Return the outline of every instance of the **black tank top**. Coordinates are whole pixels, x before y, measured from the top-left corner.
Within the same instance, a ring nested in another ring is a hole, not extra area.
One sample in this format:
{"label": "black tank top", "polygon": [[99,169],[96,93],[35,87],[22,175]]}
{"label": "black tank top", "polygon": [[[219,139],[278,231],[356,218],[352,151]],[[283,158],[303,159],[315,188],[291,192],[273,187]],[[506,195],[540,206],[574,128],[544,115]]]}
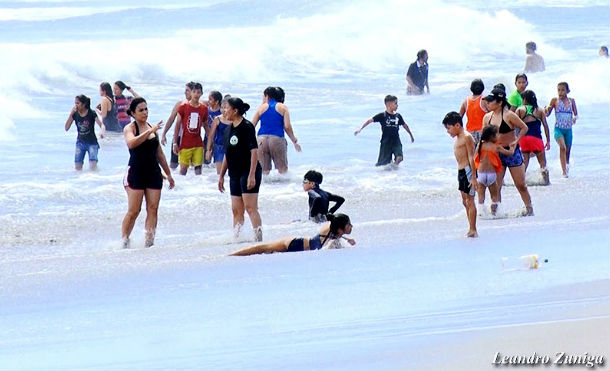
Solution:
{"label": "black tank top", "polygon": [[[132,149],[129,149],[130,156],[129,163],[129,167],[137,169],[149,169],[159,171],[159,165],[157,155],[159,144],[158,135],[155,132],[155,137],[151,139],[146,140],[138,146]],[[140,135],[139,127],[136,121],[134,123],[136,132],[136,136]]]}

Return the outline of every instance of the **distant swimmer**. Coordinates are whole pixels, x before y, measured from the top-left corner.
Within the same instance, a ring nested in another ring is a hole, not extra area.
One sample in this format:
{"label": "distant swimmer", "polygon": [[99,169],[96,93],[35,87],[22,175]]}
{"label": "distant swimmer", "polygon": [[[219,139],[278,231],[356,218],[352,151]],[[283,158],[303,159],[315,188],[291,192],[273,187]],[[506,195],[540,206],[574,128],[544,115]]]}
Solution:
{"label": "distant swimmer", "polygon": [[[119,80],[114,83],[113,88],[114,95],[117,108],[117,118],[122,129],[131,122],[131,119],[127,113],[132,99],[139,97],[139,96],[132,87],[128,86],[122,81]],[[123,94],[125,90],[129,91],[133,96],[126,96]]]}
{"label": "distant swimmer", "polygon": [[289,237],[265,243],[255,245],[231,254],[233,256],[242,256],[280,252],[293,252],[335,248],[342,248],[340,239],[345,239],[352,247],[356,243],[354,239],[343,236],[352,232],[352,225],[349,216],[342,214],[329,214],[325,217],[328,221],[321,228],[318,234],[310,238],[304,237]]}
{"label": "distant swimmer", "polygon": [[227,100],[226,119],[232,123],[225,131],[225,154],[219,175],[218,188],[220,192],[225,192],[224,176],[228,170],[230,185],[231,202],[233,217],[234,237],[238,237],[244,222],[244,212],[248,213],[254,233],[255,240],[259,242],[263,240],[262,223],[258,208],[258,195],[262,178],[262,169],[258,159],[258,146],[254,125],[243,116],[249,110],[250,105],[243,102],[242,98],[232,97]]}
{"label": "distant swimmer", "polygon": [[259,150],[259,161],[262,167],[263,174],[269,174],[271,170],[271,165],[272,161],[280,174],[288,172],[287,143],[284,133],[289,137],[293,144],[296,151],[301,153],[301,147],[296,136],[294,134],[291,122],[289,109],[284,103],[285,97],[285,93],[282,88],[269,86],[264,90],[262,104],[259,106],[252,119],[252,124],[256,127],[260,119],[260,128],[257,135]]}
{"label": "distant swimmer", "polygon": [[[304,175],[303,184],[303,190],[307,192],[309,197],[309,219],[318,223],[326,221],[326,215],[329,213],[334,214],[341,206],[345,200],[343,197],[324,191],[319,187],[323,180],[323,175],[319,172],[314,170],[310,170]],[[334,206],[329,209],[329,202],[335,202]]]}
{"label": "distant swimmer", "polygon": [[367,120],[359,129],[354,132],[354,135],[358,135],[362,130],[372,122],[378,122],[381,126],[382,134],[378,159],[376,166],[380,166],[387,165],[391,163],[398,165],[403,159],[402,145],[399,134],[399,127],[403,127],[411,137],[411,142],[414,142],[414,138],[409,127],[401,115],[396,112],[398,107],[398,98],[388,94],[384,99],[386,110]]}
{"label": "distant swimmer", "polygon": [[97,169],[99,144],[94,129],[95,122],[101,127],[100,138],[104,138],[105,127],[98,117],[96,113],[91,110],[90,103],[90,98],[84,95],[80,95],[75,97],[74,105],[65,124],[65,131],[69,130],[73,122],[76,122],[77,132],[77,137],[75,153],[75,170],[82,170],[85,154],[88,155],[90,169]]}
{"label": "distant swimmer", "polygon": [[[202,85],[199,83],[194,83],[191,89],[191,98],[189,102],[183,104],[178,108],[176,125],[174,132],[172,147],[175,154],[178,154],[178,159],[180,166],[180,175],[186,175],[189,167],[192,163],[196,175],[200,175],[202,171],[204,146],[203,140],[201,135],[202,127],[207,134],[208,107],[198,101],[202,94]],[[182,136],[179,140],[180,134]]]}
{"label": "distant swimmer", "polygon": [[561,82],[557,85],[558,97],[552,98],[549,104],[545,109],[547,118],[554,109],[556,121],[554,131],[554,137],[558,144],[560,151],[560,161],[564,177],[569,177],[569,166],[571,149],[573,138],[572,128],[578,118],[577,107],[574,99],[567,96],[570,91],[568,82]]}
{"label": "distant swimmer", "polygon": [[487,111],[481,103],[485,101],[482,100],[482,94],[484,90],[484,82],[480,79],[474,79],[471,83],[470,89],[472,94],[463,101],[459,113],[462,118],[466,115],[467,119],[466,129],[473,137],[475,141],[475,146],[480,141],[483,119],[483,118]]}
{"label": "distant swimmer", "polygon": [[124,128],[124,136],[130,155],[128,169],[123,181],[128,198],[128,209],[122,224],[122,236],[124,249],[130,247],[130,235],[133,229],[136,219],[140,212],[143,198],[146,200],[145,246],[150,247],[154,244],[157,222],[157,214],[160,201],[163,178],[160,167],[164,170],[171,190],[174,186],[174,181],[159,142],[157,131],[162,126],[162,120],[153,126],[147,122],[148,116],[148,110],[145,98],[138,97],[132,100],[128,113],[135,120]]}
{"label": "distant swimmer", "polygon": [[526,54],[527,54],[525,62],[524,72],[529,73],[533,73],[545,71],[545,65],[543,57],[536,53],[537,46],[535,42],[531,41],[526,44]]}
{"label": "distant swimmer", "polygon": [[428,95],[430,92],[428,81],[428,72],[429,68],[428,61],[428,54],[426,50],[423,49],[417,52],[417,60],[409,66],[406,77],[407,83],[407,95],[420,95],[424,94],[424,86],[426,89]]}
{"label": "distant swimmer", "polygon": [[[503,167],[499,175],[497,183],[499,188],[500,199],[501,201],[501,191],[506,168],[508,168],[515,185],[524,203],[525,209],[522,214],[525,216],[530,216],[534,215],[531,199],[525,180],[525,169],[523,163],[523,156],[518,144],[521,139],[526,135],[528,128],[526,124],[513,112],[508,109],[505,91],[499,88],[495,88],[484,98],[488,103],[488,107],[491,111],[485,115],[483,123],[484,127],[490,125],[496,126],[498,130],[498,144],[509,150],[513,147],[515,148],[512,155],[499,154]],[[517,127],[520,134],[516,135]]]}
{"label": "distant swimmer", "polygon": [[225,153],[225,148],[224,137],[226,129],[231,125],[231,121],[228,120],[226,114],[228,107],[228,99],[232,97],[230,95],[226,95],[221,101],[220,107],[221,114],[215,117],[212,121],[208,135],[209,138],[213,138],[212,140],[208,140],[206,150],[206,160],[215,164],[218,175],[220,173]]}
{"label": "distant swimmer", "polygon": [[509,156],[514,153],[514,147],[507,150],[501,146],[497,145],[497,128],[494,126],[487,126],[482,130],[481,140],[476,148],[474,161],[477,175],[478,191],[478,198],[479,208],[483,208],[485,200],[485,190],[489,188],[492,203],[490,209],[492,215],[496,215],[498,204],[500,201],[499,189],[497,183],[497,176],[502,170],[502,164],[498,152]]}
{"label": "distant swimmer", "polygon": [[[175,104],[163,130],[163,133],[161,139],[161,144],[165,145],[167,141],[166,137],[167,133],[172,126],[175,120],[178,113],[178,109],[184,104],[189,102],[191,98],[191,90],[195,83],[191,81],[185,85],[184,96],[185,94],[185,99],[177,102]],[[170,168],[175,170],[178,166],[178,155],[173,152],[173,142],[171,147],[170,145]],[[180,130],[177,142],[179,145],[182,135],[182,131]]]}
{"label": "distant swimmer", "polygon": [[605,46],[601,46],[598,53],[600,57],[609,58],[608,48]]}
{"label": "distant swimmer", "polygon": [[526,89],[528,85],[528,80],[527,75],[523,73],[518,73],[515,78],[515,85],[516,89],[507,97],[507,102],[509,103],[511,111],[515,112],[517,108],[523,105],[522,94]]}
{"label": "distant swimmer", "polygon": [[100,84],[100,90],[101,102],[96,108],[97,113],[102,117],[102,121],[108,131],[118,132],[122,132],[122,128],[119,123],[117,116],[117,106],[115,102],[113,93],[112,88],[108,82],[104,82]]}
{"label": "distant swimmer", "polygon": [[[537,99],[535,93],[530,90],[523,91],[523,105],[516,110],[516,114],[521,118],[528,127],[526,135],[520,140],[519,144],[523,153],[525,171],[527,171],[530,155],[532,154],[536,156],[540,167],[540,171],[542,176],[544,185],[550,185],[549,172],[546,166],[546,161],[545,150],[550,150],[550,137],[549,130],[544,109],[538,107]],[[541,130],[541,126],[544,129],[546,144],[543,143]]]}
{"label": "distant swimmer", "polygon": [[466,235],[468,237],[478,237],[476,226],[476,218],[477,212],[474,200],[476,180],[476,175],[474,159],[474,154],[475,146],[473,137],[463,128],[462,118],[458,112],[453,111],[446,114],[442,122],[445,127],[448,134],[455,139],[454,148],[454,153],[458,167],[458,188],[461,192],[462,202],[465,208],[469,224],[469,229]]}

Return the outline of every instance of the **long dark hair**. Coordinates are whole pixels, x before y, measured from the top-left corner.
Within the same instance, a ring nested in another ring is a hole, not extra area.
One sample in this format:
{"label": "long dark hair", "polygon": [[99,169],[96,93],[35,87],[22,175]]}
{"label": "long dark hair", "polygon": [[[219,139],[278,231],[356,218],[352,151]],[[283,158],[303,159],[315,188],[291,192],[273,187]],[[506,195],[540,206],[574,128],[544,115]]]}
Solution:
{"label": "long dark hair", "polygon": [[102,89],[108,98],[114,103],[114,97],[111,85],[107,82],[102,82],[100,85],[100,89]]}
{"label": "long dark hair", "polygon": [[477,151],[480,157],[481,155],[481,149],[484,142],[491,142],[491,139],[497,135],[498,131],[497,127],[493,125],[487,125],[482,131],[480,140],[478,144]]}
{"label": "long dark hair", "polygon": [[348,224],[350,224],[350,219],[348,215],[340,213],[336,214],[330,214],[330,213],[326,215],[327,220],[330,221],[330,234],[334,236],[338,234],[339,229],[345,230]]}
{"label": "long dark hair", "polygon": [[280,103],[284,103],[285,98],[285,94],[284,90],[280,87],[279,86],[273,87],[274,86],[269,86],[264,90],[263,94],[271,99],[272,99]]}
{"label": "long dark hair", "polygon": [[128,115],[135,118],[133,114],[134,114],[137,107],[140,103],[146,103],[146,101],[145,99],[141,97],[136,97],[138,98],[135,98],[131,101],[129,109],[126,112]]}
{"label": "long dark hair", "polygon": [[237,109],[238,113],[241,115],[243,115],[249,110],[250,106],[249,104],[244,102],[241,98],[237,97],[230,97],[227,102],[232,108]]}
{"label": "long dark hair", "polygon": [[527,104],[532,106],[534,112],[538,107],[537,98],[535,94],[532,90],[525,90],[522,94],[523,99],[527,102]]}
{"label": "long dark hair", "polygon": [[90,110],[90,98],[82,94],[77,96],[74,98],[81,102],[80,103],[84,105],[87,110]]}
{"label": "long dark hair", "polygon": [[121,90],[121,94],[125,89],[130,89],[130,86],[127,86],[123,81],[119,80],[115,82],[115,85]]}

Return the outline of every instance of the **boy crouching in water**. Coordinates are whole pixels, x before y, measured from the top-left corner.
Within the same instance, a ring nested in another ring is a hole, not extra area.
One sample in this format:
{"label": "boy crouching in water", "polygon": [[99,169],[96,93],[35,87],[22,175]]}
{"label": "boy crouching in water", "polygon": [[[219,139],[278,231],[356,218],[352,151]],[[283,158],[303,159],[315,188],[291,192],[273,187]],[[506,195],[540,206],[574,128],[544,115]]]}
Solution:
{"label": "boy crouching in water", "polygon": [[446,129],[447,133],[456,138],[454,146],[454,154],[458,164],[458,189],[461,191],[462,201],[466,211],[469,223],[469,230],[466,237],[478,237],[476,226],[476,206],[474,200],[476,180],[476,175],[474,161],[475,144],[472,135],[465,131],[463,127],[462,118],[457,112],[453,111],[446,114],[442,122]]}

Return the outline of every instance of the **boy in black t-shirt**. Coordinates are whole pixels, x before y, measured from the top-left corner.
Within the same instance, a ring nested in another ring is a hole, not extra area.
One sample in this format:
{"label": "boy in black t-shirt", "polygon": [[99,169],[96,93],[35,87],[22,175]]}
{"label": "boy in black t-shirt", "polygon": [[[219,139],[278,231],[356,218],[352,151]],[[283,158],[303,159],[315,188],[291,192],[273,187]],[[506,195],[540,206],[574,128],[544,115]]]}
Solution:
{"label": "boy in black t-shirt", "polygon": [[400,114],[396,112],[398,107],[397,96],[387,95],[384,100],[386,108],[384,112],[380,113],[369,119],[363,124],[361,128],[355,131],[353,135],[358,135],[366,126],[373,122],[377,122],[381,124],[382,134],[378,160],[375,166],[382,166],[392,163],[392,155],[394,155],[394,165],[398,165],[403,160],[402,145],[399,134],[399,127],[402,126],[409,134],[411,138],[411,142],[415,141],[409,127]]}

